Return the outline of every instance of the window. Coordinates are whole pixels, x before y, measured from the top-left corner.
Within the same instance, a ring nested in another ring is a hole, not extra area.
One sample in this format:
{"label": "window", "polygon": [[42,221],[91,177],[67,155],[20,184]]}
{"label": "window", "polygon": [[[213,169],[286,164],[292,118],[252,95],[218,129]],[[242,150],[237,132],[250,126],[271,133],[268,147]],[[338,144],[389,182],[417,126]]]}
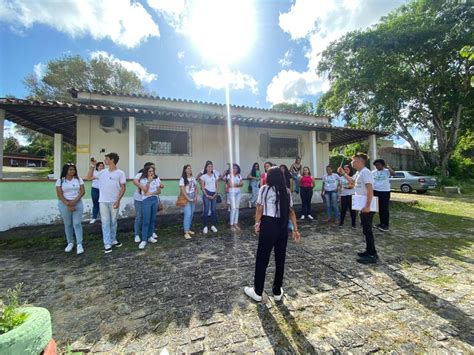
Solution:
{"label": "window", "polygon": [[295,158],[301,154],[301,150],[300,137],[296,136],[292,137],[276,135],[275,136],[265,133],[260,135],[260,142],[259,153],[261,157],[268,158]]}
{"label": "window", "polygon": [[138,154],[171,155],[190,155],[190,129],[186,128],[176,127],[146,126],[142,125],[137,127],[137,150]]}
{"label": "window", "polygon": [[425,176],[425,175],[418,172],[413,171],[409,171],[409,174],[413,176]]}
{"label": "window", "polygon": [[403,172],[396,172],[394,176],[396,178],[404,178],[405,176]]}

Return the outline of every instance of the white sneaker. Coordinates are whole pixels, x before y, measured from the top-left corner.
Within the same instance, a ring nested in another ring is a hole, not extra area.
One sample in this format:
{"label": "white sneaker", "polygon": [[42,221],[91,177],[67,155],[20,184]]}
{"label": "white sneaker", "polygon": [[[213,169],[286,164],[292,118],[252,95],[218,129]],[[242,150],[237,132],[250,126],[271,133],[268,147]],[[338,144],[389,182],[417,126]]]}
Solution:
{"label": "white sneaker", "polygon": [[203,232],[203,234],[207,234],[208,232],[208,227],[206,227],[208,226],[204,227]]}
{"label": "white sneaker", "polygon": [[67,247],[65,248],[65,252],[67,252],[67,253],[72,251],[74,247],[74,244],[72,243],[68,243]]}
{"label": "white sneaker", "polygon": [[245,287],[244,290],[245,294],[249,297],[256,301],[257,302],[261,302],[262,300],[262,296],[258,296],[255,292],[253,287]]}
{"label": "white sneaker", "polygon": [[315,219],[310,215],[308,215],[308,218],[311,220]]}
{"label": "white sneaker", "polygon": [[134,239],[135,242],[138,243],[142,240],[141,239],[139,235],[136,235]]}
{"label": "white sneaker", "polygon": [[156,243],[158,240],[154,237],[153,236],[149,238],[148,241],[148,242],[152,243]]}
{"label": "white sneaker", "polygon": [[153,233],[151,238],[158,239],[158,237],[156,233]]}
{"label": "white sneaker", "polygon": [[281,301],[283,297],[284,293],[284,292],[283,288],[280,288],[281,291],[280,295],[274,295],[275,302],[276,301]]}
{"label": "white sneaker", "polygon": [[88,223],[93,224],[96,222],[96,219],[90,219],[92,220]]}
{"label": "white sneaker", "polygon": [[78,244],[77,247],[77,255],[79,255],[85,252],[84,251],[82,244]]}
{"label": "white sneaker", "polygon": [[303,214],[300,218],[300,220],[304,220],[305,218],[305,216]]}
{"label": "white sneaker", "polygon": [[211,226],[211,231],[215,233],[217,233],[218,230],[217,229],[215,226]]}
{"label": "white sneaker", "polygon": [[140,241],[139,248],[140,249],[144,249],[146,247],[147,243],[146,241],[142,241],[141,243]]}
{"label": "white sneaker", "polygon": [[185,239],[188,240],[192,238],[190,234],[189,233],[185,233],[184,236]]}

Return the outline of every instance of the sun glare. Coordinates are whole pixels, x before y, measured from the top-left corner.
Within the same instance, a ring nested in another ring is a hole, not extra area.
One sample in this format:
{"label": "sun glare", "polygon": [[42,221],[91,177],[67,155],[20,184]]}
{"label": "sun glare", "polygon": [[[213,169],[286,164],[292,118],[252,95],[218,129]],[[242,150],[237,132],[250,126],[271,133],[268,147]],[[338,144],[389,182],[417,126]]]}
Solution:
{"label": "sun glare", "polygon": [[255,27],[255,10],[251,0],[201,0],[194,2],[191,14],[189,26],[189,30],[194,44],[203,55],[209,60],[221,66],[225,66],[236,62],[244,56],[252,46],[255,40],[256,31]]}

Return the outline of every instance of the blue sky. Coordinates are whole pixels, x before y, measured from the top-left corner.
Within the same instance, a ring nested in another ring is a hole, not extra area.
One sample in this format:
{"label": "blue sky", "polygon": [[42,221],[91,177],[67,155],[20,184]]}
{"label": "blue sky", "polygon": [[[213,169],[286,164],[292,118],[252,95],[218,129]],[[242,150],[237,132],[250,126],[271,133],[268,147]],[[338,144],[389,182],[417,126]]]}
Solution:
{"label": "blue sky", "polygon": [[[101,55],[107,56],[137,73],[147,89],[161,96],[223,103],[225,98],[222,78],[218,66],[196,44],[191,24],[197,7],[214,8],[213,0],[186,1],[182,0],[65,0],[61,2],[50,0],[36,1],[0,0],[0,98],[8,94],[23,98],[28,94],[22,83],[22,78],[31,73],[41,76],[48,61],[66,54],[78,54],[85,58]],[[240,19],[238,13],[214,13],[209,9],[207,22],[213,23],[216,16],[225,18],[234,34],[253,24],[252,44],[239,59],[229,65],[229,78],[232,104],[267,108],[278,102],[300,102],[308,100],[315,102],[328,87],[327,81],[316,74],[320,52],[331,42],[349,31],[373,25],[380,17],[407,1],[403,0],[270,0],[256,1],[238,0],[239,7],[244,3],[253,10],[253,17],[244,16]],[[218,0],[232,6],[233,0]]]}

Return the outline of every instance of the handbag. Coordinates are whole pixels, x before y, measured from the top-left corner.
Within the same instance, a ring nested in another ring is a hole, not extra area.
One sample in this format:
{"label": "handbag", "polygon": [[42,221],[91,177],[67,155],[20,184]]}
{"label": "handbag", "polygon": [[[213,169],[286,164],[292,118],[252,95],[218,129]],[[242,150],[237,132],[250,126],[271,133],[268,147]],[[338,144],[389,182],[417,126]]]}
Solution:
{"label": "handbag", "polygon": [[222,198],[220,194],[217,194],[216,201],[216,203],[222,203]]}
{"label": "handbag", "polygon": [[176,201],[176,206],[179,207],[185,207],[187,205],[188,201],[188,200],[185,195],[181,192],[180,193]]}

